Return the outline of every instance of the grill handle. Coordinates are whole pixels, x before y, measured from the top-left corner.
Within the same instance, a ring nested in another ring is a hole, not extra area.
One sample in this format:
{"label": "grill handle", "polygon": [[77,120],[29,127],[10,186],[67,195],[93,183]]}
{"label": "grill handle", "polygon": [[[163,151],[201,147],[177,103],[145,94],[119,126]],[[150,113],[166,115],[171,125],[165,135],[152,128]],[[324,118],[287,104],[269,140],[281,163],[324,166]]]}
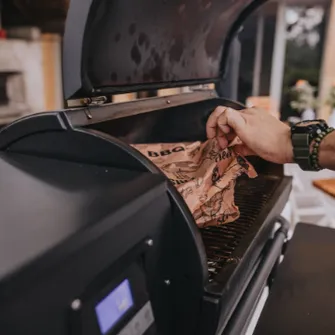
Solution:
{"label": "grill handle", "polygon": [[249,322],[258,302],[260,296],[274,268],[278,262],[287,238],[290,225],[288,221],[281,216],[277,216],[274,221],[281,224],[281,226],[275,233],[273,238],[269,241],[265,251],[260,261],[254,276],[250,282],[233,315],[227,326],[221,335],[239,335],[244,334]]}

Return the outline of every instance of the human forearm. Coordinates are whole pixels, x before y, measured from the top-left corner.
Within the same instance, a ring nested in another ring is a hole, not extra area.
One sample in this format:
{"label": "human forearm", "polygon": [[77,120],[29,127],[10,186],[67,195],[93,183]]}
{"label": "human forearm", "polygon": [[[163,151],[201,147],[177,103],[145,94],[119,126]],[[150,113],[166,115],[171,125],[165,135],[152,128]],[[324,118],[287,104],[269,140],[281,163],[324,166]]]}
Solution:
{"label": "human forearm", "polygon": [[320,145],[318,159],[319,157],[319,163],[321,167],[332,170],[335,170],[335,131],[333,131],[333,132],[327,135],[322,141]]}
{"label": "human forearm", "polygon": [[[307,129],[300,132],[279,121],[268,113],[264,111],[253,108],[237,111],[230,108],[219,106],[215,110],[210,116],[207,122],[206,129],[208,138],[217,137],[219,144],[222,148],[226,148],[237,135],[243,144],[234,147],[241,155],[257,155],[268,161],[281,164],[297,162],[300,165],[302,158],[304,163],[309,159],[310,166],[307,169],[316,170],[320,167],[335,170],[335,131],[330,133],[324,130],[320,135],[317,142],[322,144],[314,146],[313,141],[310,147],[310,157],[302,157],[294,158],[293,147],[301,148],[301,143],[293,143],[292,133],[296,133],[309,134],[315,136],[312,129],[306,127],[320,125],[320,121],[307,121],[307,123],[298,123],[298,127],[302,127]],[[302,147],[304,153],[308,152],[308,141],[306,147]],[[323,127],[328,126],[324,123]],[[302,167],[306,169],[306,165]],[[317,128],[320,130],[324,128]],[[314,156],[317,155],[318,159]],[[318,162],[318,165],[314,165]]]}

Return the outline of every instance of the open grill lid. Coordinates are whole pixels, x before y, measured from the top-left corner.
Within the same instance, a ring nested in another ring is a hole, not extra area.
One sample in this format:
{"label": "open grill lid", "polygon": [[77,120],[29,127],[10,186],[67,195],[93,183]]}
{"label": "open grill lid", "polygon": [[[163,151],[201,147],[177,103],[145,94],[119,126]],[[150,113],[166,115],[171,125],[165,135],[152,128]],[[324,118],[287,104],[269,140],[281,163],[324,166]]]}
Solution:
{"label": "open grill lid", "polygon": [[124,92],[202,84],[210,82],[217,82],[222,78],[230,42],[244,20],[263,0],[120,0],[71,0],[67,18],[64,37],[63,64],[64,91],[66,99],[87,97]]}

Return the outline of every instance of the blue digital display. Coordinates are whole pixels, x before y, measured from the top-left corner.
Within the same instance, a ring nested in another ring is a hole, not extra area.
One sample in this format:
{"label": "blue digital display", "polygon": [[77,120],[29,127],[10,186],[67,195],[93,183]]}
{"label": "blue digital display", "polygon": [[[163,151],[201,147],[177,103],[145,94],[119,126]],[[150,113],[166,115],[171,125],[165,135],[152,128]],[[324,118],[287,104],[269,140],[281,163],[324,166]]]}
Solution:
{"label": "blue digital display", "polygon": [[122,282],[111,292],[96,305],[95,310],[100,330],[102,334],[106,334],[124,315],[134,304],[129,282],[128,278]]}

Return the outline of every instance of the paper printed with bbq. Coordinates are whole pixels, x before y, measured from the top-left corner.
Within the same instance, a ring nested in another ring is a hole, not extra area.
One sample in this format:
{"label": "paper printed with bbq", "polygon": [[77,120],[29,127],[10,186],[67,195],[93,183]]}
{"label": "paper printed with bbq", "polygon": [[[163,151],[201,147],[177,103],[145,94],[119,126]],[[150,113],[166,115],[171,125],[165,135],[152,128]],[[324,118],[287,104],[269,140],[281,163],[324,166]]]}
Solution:
{"label": "paper printed with bbq", "polygon": [[234,144],[224,150],[220,148],[216,139],[211,139],[204,142],[178,143],[141,144],[131,145],[152,161],[171,181],[182,195],[192,213],[197,224],[200,227],[214,226],[234,221],[239,217],[239,210],[234,201],[234,193],[235,181],[241,174],[246,173],[251,179],[257,176],[254,169],[246,159],[234,151]]}

